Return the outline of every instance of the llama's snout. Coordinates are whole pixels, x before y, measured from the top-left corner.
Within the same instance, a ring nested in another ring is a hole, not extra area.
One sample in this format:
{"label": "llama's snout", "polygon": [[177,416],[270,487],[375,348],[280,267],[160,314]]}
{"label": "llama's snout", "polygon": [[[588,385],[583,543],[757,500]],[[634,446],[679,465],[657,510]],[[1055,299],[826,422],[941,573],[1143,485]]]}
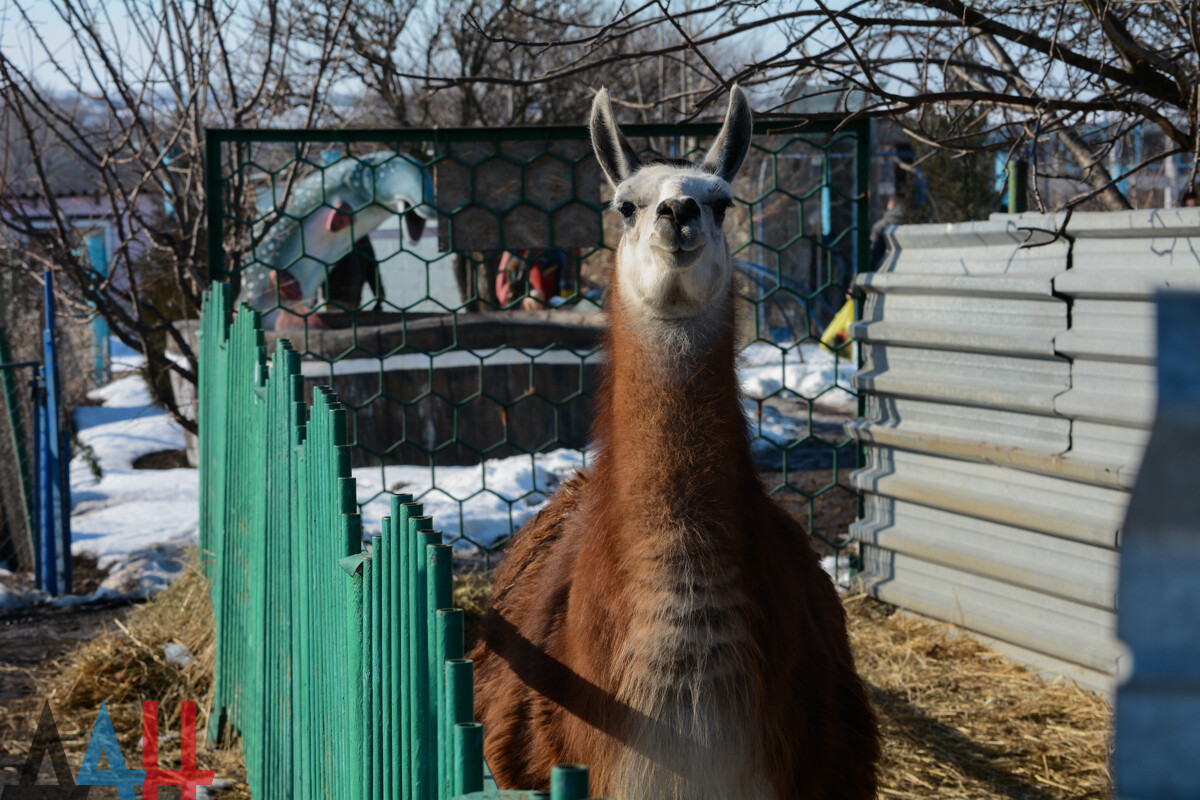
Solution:
{"label": "llama's snout", "polygon": [[705,240],[700,204],[693,198],[684,196],[667,199],[660,202],[656,208],[656,216],[651,241],[653,247],[673,253],[680,251],[690,253],[704,246]]}

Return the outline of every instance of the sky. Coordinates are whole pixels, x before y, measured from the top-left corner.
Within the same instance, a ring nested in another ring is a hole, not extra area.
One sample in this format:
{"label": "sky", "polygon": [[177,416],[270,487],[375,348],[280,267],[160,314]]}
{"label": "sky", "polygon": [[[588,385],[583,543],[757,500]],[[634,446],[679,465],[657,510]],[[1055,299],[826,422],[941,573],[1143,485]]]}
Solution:
{"label": "sky", "polygon": [[[24,10],[37,33],[57,58],[73,67],[81,67],[81,53],[75,44],[68,26],[47,0],[0,0],[0,45],[7,56],[23,68],[32,71],[41,84],[57,91],[70,90],[70,84],[47,64],[45,54],[22,15]],[[143,61],[148,51],[132,30],[123,2],[107,2],[92,0],[82,0],[81,6],[92,9],[100,20],[102,27],[115,33],[121,55],[136,62]]]}
{"label": "sky", "polygon": [[[70,27],[61,17],[50,0],[0,0],[0,44],[5,54],[28,74],[32,73],[39,84],[57,92],[71,92],[71,84],[50,65],[31,28],[40,36],[57,59],[81,77],[84,90],[93,91],[98,87],[86,75],[86,59],[71,35]],[[136,70],[149,59],[149,48],[132,26],[126,7],[127,1],[139,6],[148,0],[74,0],[75,4],[97,19],[107,41],[119,42],[116,52]],[[762,28],[746,40],[760,53],[775,50],[780,33],[770,28]],[[768,9],[773,5],[790,9],[796,7],[797,0],[770,0],[763,8]],[[252,7],[257,0],[235,0],[239,4]],[[688,3],[675,0],[666,4],[677,8]],[[836,7],[846,0],[829,0],[828,5]],[[813,0],[798,0],[801,7],[813,4]],[[22,8],[29,19],[28,24],[21,14]]]}

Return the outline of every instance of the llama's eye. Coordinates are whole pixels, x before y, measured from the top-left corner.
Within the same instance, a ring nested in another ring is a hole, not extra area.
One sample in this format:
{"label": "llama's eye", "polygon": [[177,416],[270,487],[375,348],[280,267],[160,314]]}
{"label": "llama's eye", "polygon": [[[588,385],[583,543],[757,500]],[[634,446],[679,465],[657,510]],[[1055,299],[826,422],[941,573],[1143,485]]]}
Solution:
{"label": "llama's eye", "polygon": [[719,199],[714,201],[710,204],[712,208],[714,219],[717,224],[723,223],[727,211],[733,204],[731,200],[727,199]]}
{"label": "llama's eye", "polygon": [[623,217],[627,220],[631,219],[636,212],[636,208],[635,204],[629,201],[625,201],[619,205],[619,210]]}

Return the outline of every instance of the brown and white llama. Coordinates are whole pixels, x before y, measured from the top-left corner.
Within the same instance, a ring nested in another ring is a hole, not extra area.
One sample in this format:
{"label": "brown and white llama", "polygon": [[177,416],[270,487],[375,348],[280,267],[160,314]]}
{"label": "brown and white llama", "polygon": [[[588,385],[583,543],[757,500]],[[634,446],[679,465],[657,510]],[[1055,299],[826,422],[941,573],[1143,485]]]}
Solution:
{"label": "brown and white llama", "polygon": [[877,723],[849,651],[843,608],[802,527],[768,497],[754,469],[735,371],[734,270],[721,223],[732,202],[731,185],[751,143],[751,111],[743,92],[735,86],[722,131],[702,162],[641,160],[616,126],[606,91],[597,94],[589,121],[595,154],[615,190],[613,206],[625,219],[608,300],[607,358],[594,429],[592,466],[565,484],[546,508],[517,534],[500,569],[475,658],[477,719],[484,724],[486,757],[500,788],[545,788],[554,763],[590,764],[592,795],[628,800],[854,800],[874,798],[879,747]]}

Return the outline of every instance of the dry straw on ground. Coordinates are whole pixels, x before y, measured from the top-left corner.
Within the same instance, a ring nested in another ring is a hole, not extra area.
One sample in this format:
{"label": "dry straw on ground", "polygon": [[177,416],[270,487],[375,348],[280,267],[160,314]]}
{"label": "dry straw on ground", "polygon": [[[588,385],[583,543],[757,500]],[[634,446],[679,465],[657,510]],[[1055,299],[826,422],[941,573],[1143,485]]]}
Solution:
{"label": "dry straw on ground", "polygon": [[1048,683],[949,626],[914,618],[863,596],[846,599],[851,639],[860,672],[869,685],[886,740],[881,798],[930,798],[984,800],[999,798],[1030,800],[1107,797],[1110,790],[1108,763],[1112,716],[1106,700],[1065,681]]}
{"label": "dry straw on ground", "polygon": [[[196,701],[199,744],[198,768],[216,770],[217,778],[235,781],[219,795],[225,800],[249,798],[239,751],[235,748],[223,750],[205,747],[203,727],[211,709],[215,650],[214,631],[208,584],[193,557],[182,574],[164,592],[130,612],[124,621],[115,619],[115,629],[91,639],[64,657],[42,686],[42,694],[50,700],[74,767],[78,768],[87,738],[101,703],[106,701],[125,757],[140,763],[142,700],[159,700],[160,766],[177,769],[180,763],[180,702],[186,700]],[[164,650],[167,644],[183,645],[191,659],[168,660]]]}
{"label": "dry straw on ground", "polygon": [[[861,595],[845,599],[851,638],[861,674],[870,687],[885,737],[881,799],[938,798],[945,800],[1058,800],[1107,796],[1111,787],[1107,768],[1112,714],[1106,701],[1067,682],[1047,683],[953,628],[913,618]],[[46,686],[56,710],[68,712],[64,727],[86,732],[102,699],[107,699],[118,731],[137,731],[138,701],[148,697],[162,700],[163,731],[178,730],[178,700],[197,699],[204,720],[211,698],[213,655],[212,617],[204,578],[193,568],[159,597],[132,612],[122,628],[92,640],[64,660],[61,671]],[[472,640],[491,589],[486,576],[476,571],[456,578],[454,601],[466,611],[468,638]],[[236,751],[202,751],[201,768],[217,768],[219,778],[243,775]],[[186,645],[195,659],[184,668],[163,659],[163,645],[170,642]],[[163,745],[163,764],[178,763],[178,741]],[[241,782],[222,798],[249,797]]]}

